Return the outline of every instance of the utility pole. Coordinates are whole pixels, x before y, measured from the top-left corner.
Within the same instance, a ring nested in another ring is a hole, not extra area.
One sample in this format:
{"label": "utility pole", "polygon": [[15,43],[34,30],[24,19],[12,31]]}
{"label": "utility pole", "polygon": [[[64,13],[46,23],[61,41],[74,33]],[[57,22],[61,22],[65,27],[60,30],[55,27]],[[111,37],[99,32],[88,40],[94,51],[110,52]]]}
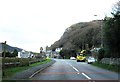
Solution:
{"label": "utility pole", "polygon": [[[4,49],[3,60],[5,60],[6,50],[6,45],[7,41],[5,41],[3,45],[4,47]],[[5,61],[1,61],[3,62],[2,65],[3,63],[2,68],[3,71],[2,72],[3,77],[5,74],[4,70],[5,68]]]}
{"label": "utility pole", "polygon": [[6,45],[7,41],[5,41],[4,44],[4,51],[3,60],[5,58],[6,52]]}

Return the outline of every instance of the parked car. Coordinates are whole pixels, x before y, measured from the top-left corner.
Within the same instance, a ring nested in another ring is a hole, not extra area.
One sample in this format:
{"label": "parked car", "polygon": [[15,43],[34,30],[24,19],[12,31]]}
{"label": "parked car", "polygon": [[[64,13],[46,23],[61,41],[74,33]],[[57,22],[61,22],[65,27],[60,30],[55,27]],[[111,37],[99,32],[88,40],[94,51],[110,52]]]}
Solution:
{"label": "parked car", "polygon": [[73,57],[70,57],[71,60],[75,60],[77,58]]}
{"label": "parked car", "polygon": [[87,63],[90,64],[96,61],[95,58],[91,57],[90,56],[87,60]]}

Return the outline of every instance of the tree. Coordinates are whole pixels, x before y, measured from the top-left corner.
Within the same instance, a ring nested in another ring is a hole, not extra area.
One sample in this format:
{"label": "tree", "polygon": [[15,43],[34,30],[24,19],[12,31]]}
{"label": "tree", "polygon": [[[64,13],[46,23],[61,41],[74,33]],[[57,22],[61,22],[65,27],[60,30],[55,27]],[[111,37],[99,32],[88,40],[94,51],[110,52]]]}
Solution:
{"label": "tree", "polygon": [[105,52],[103,48],[101,48],[98,52],[98,61],[99,63],[101,59],[104,58],[104,54]]}
{"label": "tree", "polygon": [[64,58],[65,54],[64,55],[64,50],[61,50],[59,53],[62,58]]}
{"label": "tree", "polygon": [[13,57],[16,57],[18,55],[18,51],[15,49],[12,54]]}
{"label": "tree", "polygon": [[[11,53],[7,51],[5,54],[5,57],[12,57]],[[4,52],[2,52],[2,58],[4,56]]]}
{"label": "tree", "polygon": [[59,54],[61,54],[59,55],[63,58],[67,58],[67,59],[71,57],[76,57],[76,51],[74,50],[66,49],[62,49]]}
{"label": "tree", "polygon": [[114,16],[108,19],[106,16],[105,21],[104,32],[104,36],[105,48],[106,52],[105,56],[110,57],[117,57],[115,58],[120,57],[119,53],[120,55],[120,49],[119,51],[120,47],[120,35],[119,37],[120,33],[120,1],[115,5],[114,10],[111,14]]}

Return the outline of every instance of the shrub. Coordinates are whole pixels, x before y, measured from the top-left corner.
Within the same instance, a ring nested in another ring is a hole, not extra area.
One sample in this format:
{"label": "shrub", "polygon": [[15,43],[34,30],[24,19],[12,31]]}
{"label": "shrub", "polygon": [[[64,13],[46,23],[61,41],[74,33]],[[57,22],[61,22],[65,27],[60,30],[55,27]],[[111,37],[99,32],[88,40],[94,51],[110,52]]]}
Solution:
{"label": "shrub", "polygon": [[105,51],[102,47],[98,52],[98,63],[103,57],[104,59],[104,55]]}
{"label": "shrub", "polygon": [[29,66],[29,59],[27,58],[22,58],[18,61],[20,61],[20,66]]}

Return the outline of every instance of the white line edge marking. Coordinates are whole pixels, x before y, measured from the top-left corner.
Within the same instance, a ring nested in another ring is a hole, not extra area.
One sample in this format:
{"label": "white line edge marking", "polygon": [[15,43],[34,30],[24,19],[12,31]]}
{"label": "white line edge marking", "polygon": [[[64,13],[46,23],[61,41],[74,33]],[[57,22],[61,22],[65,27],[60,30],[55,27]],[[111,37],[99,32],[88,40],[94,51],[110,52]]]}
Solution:
{"label": "white line edge marking", "polygon": [[36,74],[40,72],[40,70],[37,71],[30,76],[29,78],[31,78],[36,75]]}
{"label": "white line edge marking", "polygon": [[91,79],[89,76],[84,73],[81,74],[84,75],[87,79]]}

